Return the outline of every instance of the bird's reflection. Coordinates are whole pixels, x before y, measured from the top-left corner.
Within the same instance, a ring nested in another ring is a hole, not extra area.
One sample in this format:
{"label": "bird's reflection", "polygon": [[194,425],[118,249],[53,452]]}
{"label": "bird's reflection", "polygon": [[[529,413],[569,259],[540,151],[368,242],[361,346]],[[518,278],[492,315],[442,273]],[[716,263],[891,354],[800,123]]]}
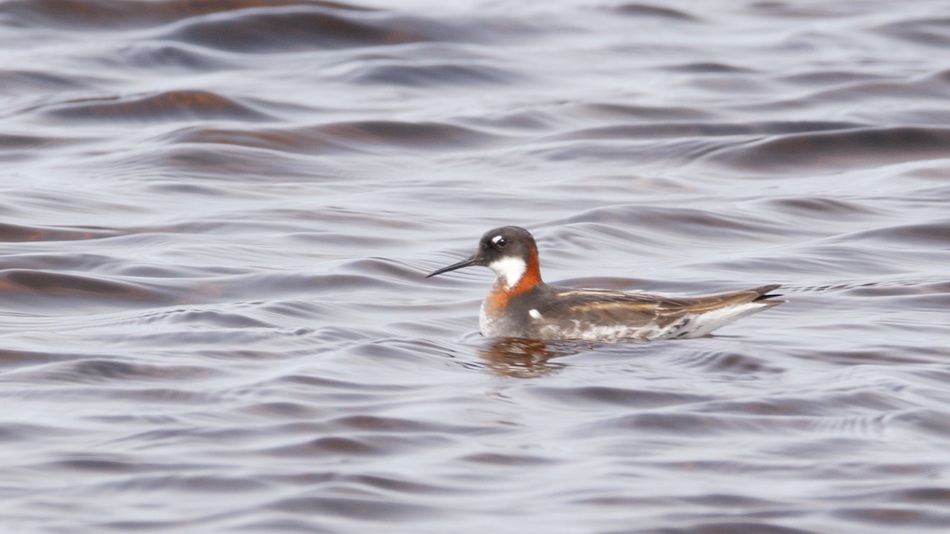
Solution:
{"label": "bird's reflection", "polygon": [[547,342],[539,340],[515,338],[495,338],[490,340],[486,348],[479,350],[479,355],[486,361],[493,372],[500,375],[516,378],[530,378],[542,376],[556,372],[566,367],[565,363],[551,361],[557,357],[576,354],[588,348],[579,344],[560,342]]}

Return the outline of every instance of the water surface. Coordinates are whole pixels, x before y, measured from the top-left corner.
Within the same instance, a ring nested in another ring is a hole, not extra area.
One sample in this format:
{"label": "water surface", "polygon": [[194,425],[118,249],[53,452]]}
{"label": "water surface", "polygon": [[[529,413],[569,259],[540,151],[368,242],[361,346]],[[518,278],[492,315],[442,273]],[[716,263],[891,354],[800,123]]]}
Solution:
{"label": "water surface", "polygon": [[[0,522],[10,532],[545,532],[861,533],[944,532],[950,523],[950,335],[946,329],[950,299],[950,9],[945,2],[663,2],[405,2],[7,0],[0,3],[0,174],[0,395],[3,399]],[[478,303],[492,282],[489,270],[470,269],[426,281],[425,273],[469,255],[483,231],[506,223],[528,227],[538,239],[547,282],[691,295],[781,282],[789,302],[700,339],[639,344],[591,345],[484,339],[477,332]]]}

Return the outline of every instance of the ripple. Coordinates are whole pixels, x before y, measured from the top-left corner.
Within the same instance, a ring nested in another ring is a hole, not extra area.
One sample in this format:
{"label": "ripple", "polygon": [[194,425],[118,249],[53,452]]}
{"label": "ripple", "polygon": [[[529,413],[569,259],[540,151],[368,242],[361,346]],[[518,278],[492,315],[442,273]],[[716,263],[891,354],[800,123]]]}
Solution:
{"label": "ripple", "polygon": [[923,45],[941,48],[950,46],[950,18],[918,18],[889,23],[877,27],[876,30],[886,35],[899,39]]}
{"label": "ripple", "polygon": [[205,72],[239,67],[235,63],[219,54],[211,53],[208,49],[184,43],[153,42],[135,43],[124,51],[121,57],[121,62],[131,67],[156,69],[185,69],[197,72]]}
{"label": "ripple", "polygon": [[933,159],[944,159],[950,150],[950,130],[939,128],[895,127],[891,128],[871,128],[852,131],[787,135],[756,142],[737,148],[723,149],[709,156],[710,161],[740,170],[760,172],[764,169],[775,171],[833,170]]}
{"label": "ripple", "polygon": [[712,414],[682,413],[643,412],[613,418],[608,422],[600,423],[654,436],[661,435],[676,435],[701,433],[708,436],[719,435],[732,435],[757,432],[764,428],[769,427],[773,433],[786,432],[792,430],[787,423],[781,429],[774,425],[776,421],[770,418],[737,418]]}
{"label": "ripple", "polygon": [[112,483],[103,484],[98,487],[99,491],[115,492],[142,491],[173,491],[179,493],[197,494],[238,493],[259,491],[269,489],[270,485],[258,481],[240,477],[196,474],[192,475],[153,475],[141,476]]}
{"label": "ripple", "polygon": [[[42,23],[62,27],[88,29],[145,26],[214,14],[226,14],[233,11],[253,10],[257,8],[272,8],[301,6],[301,0],[206,0],[199,2],[188,0],[160,0],[141,4],[129,4],[98,0],[14,0],[5,4],[2,11],[15,20],[25,23]],[[358,10],[362,8],[347,6],[343,3],[308,0],[307,4],[343,9]]]}
{"label": "ripple", "polygon": [[677,72],[693,73],[698,74],[732,74],[751,73],[755,71],[744,67],[735,66],[724,63],[712,62],[698,62],[696,63],[691,63],[666,67],[666,70]]}
{"label": "ripple", "polygon": [[921,435],[945,439],[950,435],[950,420],[946,411],[930,409],[915,409],[908,410],[894,416],[891,421],[893,425],[910,430]]}
{"label": "ripple", "polygon": [[328,436],[319,438],[300,444],[278,447],[264,453],[284,457],[319,455],[338,456],[353,456],[382,455],[393,454],[393,442],[389,443],[384,447],[371,438],[357,438]]}
{"label": "ripple", "polygon": [[0,82],[6,91],[12,92],[16,91],[33,92],[40,90],[52,90],[61,91],[85,88],[90,85],[87,80],[48,72],[22,69],[18,70],[0,70]]}
{"label": "ripple", "polygon": [[382,152],[407,149],[430,150],[471,148],[485,144],[500,137],[468,128],[446,124],[428,123],[413,123],[389,121],[360,121],[326,124],[289,130],[267,130],[249,131],[234,129],[208,128],[184,130],[176,134],[176,141],[182,143],[230,144],[264,149],[294,152],[352,153]]}
{"label": "ripple", "polygon": [[[189,365],[153,365],[141,363],[131,363],[115,359],[108,359],[93,357],[82,357],[78,359],[66,360],[53,365],[18,371],[17,378],[21,381],[32,381],[46,383],[91,384],[124,383],[131,381],[141,381],[146,383],[203,379],[217,374],[211,369],[203,366]],[[133,395],[141,394],[155,399],[155,390],[134,392]],[[157,392],[159,397],[168,398],[165,390]],[[171,392],[172,397],[178,394]]]}
{"label": "ripple", "polygon": [[105,228],[80,228],[29,226],[6,223],[0,223],[0,242],[24,242],[47,241],[64,241],[98,239],[119,235],[118,231]]}
{"label": "ripple", "polygon": [[613,205],[608,207],[591,209],[558,221],[561,224],[596,223],[614,226],[641,228],[640,232],[658,235],[688,237],[693,240],[698,236],[715,237],[720,239],[730,236],[752,236],[771,232],[770,225],[749,217],[738,217],[734,214],[727,215],[705,210],[686,208],[656,208],[645,206],[621,205]]}
{"label": "ripple", "polygon": [[695,22],[700,19],[685,11],[646,3],[623,3],[616,6],[612,6],[611,10],[619,14],[641,18],[655,18],[683,22]]}
{"label": "ripple", "polygon": [[19,269],[8,269],[0,272],[0,289],[9,303],[16,302],[29,305],[42,305],[53,302],[59,305],[74,304],[72,305],[92,304],[99,299],[112,305],[157,304],[170,303],[174,297],[166,289],[156,284],[113,280],[99,277],[42,271]]}
{"label": "ripple", "polygon": [[532,455],[507,454],[495,453],[483,453],[466,456],[459,459],[461,461],[478,464],[493,466],[501,466],[510,467],[547,465],[554,462],[551,460]]}
{"label": "ripple", "polygon": [[362,84],[367,83],[417,87],[449,86],[454,85],[462,86],[508,84],[519,79],[520,75],[486,65],[460,64],[456,63],[424,64],[407,64],[397,61],[376,61],[369,64],[364,63],[345,77],[350,81]]}
{"label": "ripple", "polygon": [[604,407],[617,406],[629,408],[653,408],[684,405],[707,401],[709,397],[671,392],[634,390],[635,389],[597,386],[562,388],[539,387],[531,389],[531,394],[546,402],[565,403],[575,408],[587,405],[593,407]]}
{"label": "ripple", "polygon": [[298,497],[281,499],[266,507],[272,510],[312,515],[316,514],[357,519],[363,522],[392,521],[406,521],[423,516],[439,515],[446,512],[431,506],[388,501],[378,499],[366,498],[326,497]]}
{"label": "ripple", "polygon": [[708,523],[698,522],[691,525],[686,529],[670,528],[663,531],[672,534],[684,534],[688,533],[705,534],[818,534],[819,531],[780,526],[764,522],[750,521],[746,522],[728,521],[717,521]]}
{"label": "ripple", "polygon": [[847,508],[836,511],[835,515],[846,519],[869,523],[876,525],[890,525],[890,526],[943,528],[950,520],[950,514],[936,511],[928,511],[905,508],[889,505],[888,507],[860,508]]}
{"label": "ripple", "polygon": [[431,39],[431,35],[420,33],[424,26],[405,19],[370,17],[363,11],[346,8],[341,9],[299,5],[282,9],[221,12],[219,16],[195,18],[181,21],[164,37],[228,51],[255,52],[284,52],[295,49],[332,49],[350,47],[419,42]]}
{"label": "ripple", "polygon": [[721,372],[740,373],[753,376],[763,374],[779,374],[787,371],[783,368],[762,358],[742,353],[721,351],[710,351],[697,354],[689,354],[689,361],[684,363],[689,367],[698,367],[714,372]]}
{"label": "ripple", "polygon": [[869,240],[883,244],[896,245],[904,247],[910,245],[929,247],[945,247],[950,244],[950,220],[920,224],[900,225],[854,233],[842,238],[852,242],[856,240]]}
{"label": "ripple", "polygon": [[152,121],[185,121],[222,119],[246,121],[258,121],[270,118],[264,114],[231,99],[211,92],[195,90],[179,90],[150,95],[85,99],[64,102],[45,107],[44,114],[57,119]]}
{"label": "ripple", "polygon": [[879,212],[853,200],[848,200],[825,197],[788,197],[765,200],[772,209],[799,216],[813,218],[817,217],[830,219],[851,218],[859,217],[864,219]]}

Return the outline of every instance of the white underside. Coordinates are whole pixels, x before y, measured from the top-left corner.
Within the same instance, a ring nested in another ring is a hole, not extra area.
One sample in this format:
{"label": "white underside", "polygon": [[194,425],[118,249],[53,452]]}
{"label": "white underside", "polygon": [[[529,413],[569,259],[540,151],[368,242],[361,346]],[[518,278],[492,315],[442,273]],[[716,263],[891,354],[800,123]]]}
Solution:
{"label": "white underside", "polygon": [[[551,340],[555,339],[587,341],[591,342],[646,341],[673,338],[694,338],[704,336],[740,318],[757,312],[769,306],[763,303],[750,302],[715,310],[704,313],[685,316],[682,320],[662,329],[656,322],[638,325],[602,325],[585,323],[578,319],[572,320],[570,325],[549,324],[541,326],[538,338]],[[503,332],[503,321],[499,318],[494,318],[486,315],[483,303],[479,321],[481,334],[487,337],[509,336],[520,337],[509,332]],[[543,323],[545,319],[535,310],[529,310],[530,320]]]}
{"label": "white underside", "polygon": [[485,301],[483,301],[480,311],[479,320],[479,330],[482,335],[486,337],[499,337],[503,335],[499,331],[498,324],[500,321],[488,315],[485,308]]}
{"label": "white underside", "polygon": [[713,310],[705,313],[693,315],[690,319],[693,325],[682,334],[677,336],[683,338],[692,338],[705,336],[717,329],[745,316],[750,315],[770,306],[771,305],[759,302],[748,302],[734,306]]}
{"label": "white underside", "polygon": [[595,342],[611,342],[625,340],[640,340],[644,341],[660,338],[661,330],[654,325],[645,325],[637,327],[624,325],[583,325],[579,320],[575,320],[572,328],[560,328],[555,325],[546,326],[541,329],[542,337],[546,339],[565,339]]}

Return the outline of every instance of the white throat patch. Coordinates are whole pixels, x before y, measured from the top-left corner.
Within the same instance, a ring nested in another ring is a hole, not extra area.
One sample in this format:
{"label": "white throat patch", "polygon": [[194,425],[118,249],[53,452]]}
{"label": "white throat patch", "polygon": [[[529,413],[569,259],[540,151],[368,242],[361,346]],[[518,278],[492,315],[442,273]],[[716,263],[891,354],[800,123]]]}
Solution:
{"label": "white throat patch", "polygon": [[506,289],[510,289],[516,286],[526,271],[526,264],[522,259],[514,257],[505,257],[489,264],[489,266],[496,274],[500,278],[505,279]]}

